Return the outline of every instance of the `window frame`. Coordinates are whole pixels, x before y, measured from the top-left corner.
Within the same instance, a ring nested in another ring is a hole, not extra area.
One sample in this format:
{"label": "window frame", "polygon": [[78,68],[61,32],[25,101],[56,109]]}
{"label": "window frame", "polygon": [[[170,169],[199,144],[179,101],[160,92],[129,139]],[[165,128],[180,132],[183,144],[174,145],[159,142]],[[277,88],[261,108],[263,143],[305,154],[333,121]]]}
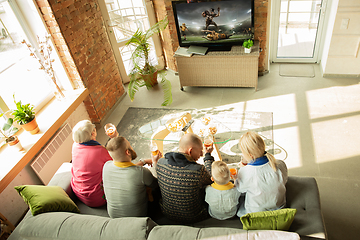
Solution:
{"label": "window frame", "polygon": [[[37,39],[38,34],[42,34],[45,36],[38,36],[41,37],[50,36],[52,51],[51,58],[56,60],[53,64],[54,72],[61,89],[66,91],[70,91],[75,90],[72,84],[65,67],[61,60],[60,55],[55,45],[52,37],[47,26],[43,17],[35,1],[33,0],[0,0],[0,4],[6,2],[7,2],[15,16],[26,37],[29,44],[35,49],[35,53],[39,59],[40,57],[39,50],[39,46]],[[37,102],[32,103],[35,113],[37,113],[49,103],[55,97],[54,93],[51,91],[45,95]],[[11,108],[3,99],[0,95],[0,112],[8,112]],[[3,116],[0,122],[5,121],[12,115],[9,111],[8,113]],[[18,124],[14,123],[14,125],[21,128]],[[30,5],[30,11],[28,9]],[[1,123],[0,127],[2,127]]]}

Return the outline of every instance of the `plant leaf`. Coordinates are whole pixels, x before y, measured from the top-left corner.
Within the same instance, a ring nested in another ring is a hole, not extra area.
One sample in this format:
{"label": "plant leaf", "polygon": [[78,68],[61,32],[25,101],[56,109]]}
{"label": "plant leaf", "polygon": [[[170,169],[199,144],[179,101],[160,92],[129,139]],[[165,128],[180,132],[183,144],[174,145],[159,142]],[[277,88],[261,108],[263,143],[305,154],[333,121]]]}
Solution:
{"label": "plant leaf", "polygon": [[128,90],[129,96],[132,102],[134,99],[135,93],[139,90],[140,84],[140,80],[134,79],[136,80],[131,80],[128,86]]}
{"label": "plant leaf", "polygon": [[165,106],[167,106],[171,104],[172,104],[173,100],[172,95],[172,91],[171,93],[172,87],[171,83],[166,77],[166,72],[164,71],[159,71],[158,75],[159,74],[161,78],[161,82],[160,83],[163,89],[164,102],[160,105]]}

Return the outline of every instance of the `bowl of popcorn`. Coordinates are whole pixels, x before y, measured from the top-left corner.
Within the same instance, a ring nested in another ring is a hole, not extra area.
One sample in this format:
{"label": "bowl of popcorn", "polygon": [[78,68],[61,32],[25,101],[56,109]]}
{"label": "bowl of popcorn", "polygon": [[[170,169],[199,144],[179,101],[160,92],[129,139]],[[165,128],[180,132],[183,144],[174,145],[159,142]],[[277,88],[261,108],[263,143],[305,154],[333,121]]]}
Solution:
{"label": "bowl of popcorn", "polygon": [[217,131],[217,127],[215,125],[211,125],[210,127],[209,125],[209,130],[208,128],[209,134],[214,135],[215,135]]}
{"label": "bowl of popcorn", "polygon": [[205,129],[206,128],[200,128],[198,131],[198,136],[203,137],[204,137],[206,132]]}
{"label": "bowl of popcorn", "polygon": [[167,121],[165,125],[168,130],[172,132],[177,132],[181,130],[182,130],[185,125],[183,120],[178,118],[172,118],[168,120]]}
{"label": "bowl of popcorn", "polygon": [[201,116],[201,121],[204,125],[208,125],[210,123],[211,119],[211,117],[207,116],[203,116],[202,118]]}

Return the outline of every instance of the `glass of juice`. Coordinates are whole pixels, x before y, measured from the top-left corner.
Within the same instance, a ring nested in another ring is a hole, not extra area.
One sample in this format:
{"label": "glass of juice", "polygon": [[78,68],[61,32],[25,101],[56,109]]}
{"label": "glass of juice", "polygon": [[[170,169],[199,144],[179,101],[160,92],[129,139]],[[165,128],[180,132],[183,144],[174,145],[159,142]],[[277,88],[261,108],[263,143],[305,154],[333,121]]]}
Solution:
{"label": "glass of juice", "polygon": [[157,155],[159,152],[159,150],[157,144],[155,142],[151,142],[150,145],[150,149],[153,156]]}
{"label": "glass of juice", "polygon": [[229,171],[230,171],[230,175],[231,179],[234,179],[234,181],[237,173],[237,169],[235,168],[230,168]]}
{"label": "glass of juice", "polygon": [[112,138],[118,136],[118,133],[116,128],[112,123],[108,123],[104,126],[105,132],[108,136]]}
{"label": "glass of juice", "polygon": [[213,142],[213,136],[211,135],[209,135],[205,137],[204,140],[204,145],[205,147],[209,147],[212,146]]}

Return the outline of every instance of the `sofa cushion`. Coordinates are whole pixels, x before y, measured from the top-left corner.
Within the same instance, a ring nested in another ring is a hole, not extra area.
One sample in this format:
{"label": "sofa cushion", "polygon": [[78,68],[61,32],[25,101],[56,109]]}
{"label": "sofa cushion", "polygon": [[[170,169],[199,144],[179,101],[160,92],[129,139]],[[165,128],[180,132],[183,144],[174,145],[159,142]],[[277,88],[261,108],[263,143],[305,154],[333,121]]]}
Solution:
{"label": "sofa cushion", "polygon": [[291,226],[289,230],[290,231],[299,233],[302,236],[309,236],[322,239],[326,239],[326,232],[322,214],[321,212],[320,199],[318,187],[315,178],[311,177],[306,177],[290,176],[286,185],[286,197],[287,201],[286,208],[296,208],[297,212],[294,221]]}
{"label": "sofa cushion", "polygon": [[289,232],[279,231],[267,231],[265,230],[249,231],[241,229],[227,228],[198,228],[185,226],[171,225],[165,226],[157,226],[153,228],[149,235],[148,240],[170,239],[173,240],[186,240],[190,239],[197,240],[203,239],[204,240],[245,240],[281,240],[285,239],[290,240],[299,240],[300,238],[298,234]]}
{"label": "sofa cushion", "polygon": [[286,209],[282,209],[271,211],[265,211],[259,212],[249,213],[241,217],[240,219],[243,225],[243,229],[252,230],[288,230],[293,222],[295,215],[297,211],[296,209],[284,208]]}
{"label": "sofa cushion", "polygon": [[189,239],[193,239],[195,240],[198,234],[199,230],[200,229],[192,227],[177,225],[168,225],[166,226],[157,226],[153,228],[148,237],[148,240],[170,239],[172,240]]}
{"label": "sofa cushion", "polygon": [[72,167],[72,163],[66,162],[64,162],[59,168],[52,178],[48,184],[48,186],[59,186],[63,188],[64,190],[74,202],[78,199],[77,198],[73,192],[71,186],[72,173],[71,172]]}
{"label": "sofa cushion", "polygon": [[58,211],[71,212],[79,213],[80,212],[78,208],[74,202],[73,202],[62,188],[58,186],[53,186],[31,185],[24,185],[20,186],[16,186],[15,188],[22,197],[27,204],[28,204],[31,211],[34,216],[41,213]]}
{"label": "sofa cushion", "polygon": [[121,240],[136,239],[141,240],[145,240],[151,230],[156,224],[149,218],[144,217],[120,218],[113,219],[106,217],[78,214],[63,212],[58,212],[56,213],[46,213],[35,216],[28,217],[21,226],[20,231],[20,236],[24,239],[35,239],[40,237],[44,239],[85,240],[94,239],[99,239],[110,240],[114,239]]}

